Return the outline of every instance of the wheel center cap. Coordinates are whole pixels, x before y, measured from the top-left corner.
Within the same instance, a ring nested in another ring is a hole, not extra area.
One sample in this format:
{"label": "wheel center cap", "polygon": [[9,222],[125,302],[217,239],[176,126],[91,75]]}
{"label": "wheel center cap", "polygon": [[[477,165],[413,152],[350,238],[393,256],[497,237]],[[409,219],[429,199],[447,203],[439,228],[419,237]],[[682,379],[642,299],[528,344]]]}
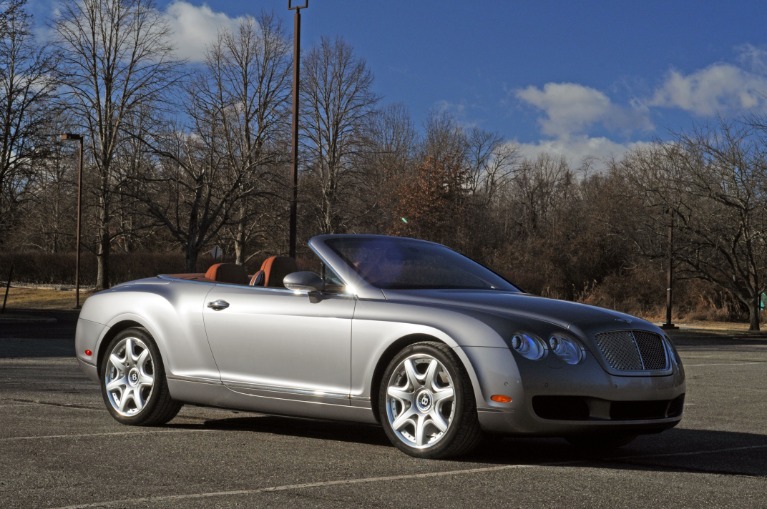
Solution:
{"label": "wheel center cap", "polygon": [[138,383],[139,379],[139,375],[138,370],[134,368],[129,372],[128,377],[128,381],[131,386],[136,386]]}
{"label": "wheel center cap", "polygon": [[416,397],[416,405],[419,411],[423,412],[427,412],[432,407],[433,399],[431,393],[426,390],[422,390]]}

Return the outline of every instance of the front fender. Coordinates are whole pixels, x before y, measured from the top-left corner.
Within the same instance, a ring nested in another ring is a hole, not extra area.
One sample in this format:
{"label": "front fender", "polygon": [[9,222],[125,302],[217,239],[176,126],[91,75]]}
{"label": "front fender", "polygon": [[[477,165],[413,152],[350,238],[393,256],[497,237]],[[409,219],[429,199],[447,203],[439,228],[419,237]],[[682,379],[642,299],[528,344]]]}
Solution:
{"label": "front fender", "polygon": [[[351,398],[367,405],[373,397],[375,375],[390,356],[386,354],[405,338],[432,338],[445,344],[453,350],[461,362],[472,384],[478,408],[494,407],[498,405],[488,399],[493,394],[502,394],[493,384],[497,376],[487,376],[484,370],[475,369],[483,356],[473,352],[483,351],[490,352],[489,356],[496,359],[500,370],[504,369],[504,379],[515,380],[519,378],[514,360],[501,335],[509,326],[506,320],[493,320],[489,323],[474,316],[447,309],[436,309],[417,305],[401,304],[382,301],[370,301],[360,300],[356,308],[353,324]],[[496,326],[504,325],[500,333]]]}

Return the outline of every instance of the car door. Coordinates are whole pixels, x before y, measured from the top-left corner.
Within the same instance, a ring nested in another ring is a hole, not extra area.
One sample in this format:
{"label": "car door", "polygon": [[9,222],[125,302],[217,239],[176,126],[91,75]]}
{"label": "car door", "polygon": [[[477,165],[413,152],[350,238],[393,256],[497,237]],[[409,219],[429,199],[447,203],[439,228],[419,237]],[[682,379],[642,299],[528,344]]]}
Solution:
{"label": "car door", "polygon": [[319,300],[284,289],[218,284],[207,296],[203,313],[205,328],[213,355],[220,371],[223,383],[240,392],[311,401],[342,398],[348,402],[350,381],[351,325],[356,300],[353,296],[344,294],[326,294]]}

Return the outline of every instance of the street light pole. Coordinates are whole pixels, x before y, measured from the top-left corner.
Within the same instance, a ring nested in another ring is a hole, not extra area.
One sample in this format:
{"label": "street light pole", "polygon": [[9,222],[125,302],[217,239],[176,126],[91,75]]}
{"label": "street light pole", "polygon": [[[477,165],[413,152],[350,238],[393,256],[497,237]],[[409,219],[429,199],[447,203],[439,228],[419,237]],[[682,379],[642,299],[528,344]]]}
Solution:
{"label": "street light pole", "polygon": [[306,0],[301,4],[294,5],[294,0],[288,0],[288,8],[295,11],[294,18],[294,51],[293,74],[292,106],[293,110],[292,123],[292,193],[290,211],[289,238],[289,256],[296,258],[297,220],[298,178],[298,143],[299,121],[299,96],[300,74],[300,33],[301,23],[300,10],[308,7],[309,0]]}
{"label": "street light pole", "polygon": [[673,288],[673,231],[674,227],[673,210],[669,208],[668,212],[669,216],[667,247],[667,279],[666,302],[666,322],[661,325],[662,329],[671,330],[679,328],[672,322]]}
{"label": "street light pole", "polygon": [[80,309],[80,277],[81,259],[80,255],[81,239],[82,205],[82,189],[83,167],[83,157],[84,139],[82,135],[70,133],[65,133],[60,136],[62,141],[79,141],[79,157],[77,187],[77,196],[76,237],[76,271],[75,275],[76,295],[76,309]]}

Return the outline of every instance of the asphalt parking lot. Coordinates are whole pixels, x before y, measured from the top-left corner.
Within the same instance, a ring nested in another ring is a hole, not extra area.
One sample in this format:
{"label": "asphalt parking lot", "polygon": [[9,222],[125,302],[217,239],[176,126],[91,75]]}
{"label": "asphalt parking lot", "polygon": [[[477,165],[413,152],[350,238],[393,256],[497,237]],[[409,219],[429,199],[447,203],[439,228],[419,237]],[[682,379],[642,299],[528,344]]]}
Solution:
{"label": "asphalt parking lot", "polygon": [[679,427],[658,435],[641,437],[623,449],[609,453],[581,451],[558,439],[496,439],[487,441],[475,454],[460,461],[423,461],[405,456],[388,443],[380,427],[285,418],[187,406],[168,426],[137,429],[120,425],[104,409],[97,385],[83,378],[73,357],[74,312],[49,313],[31,314],[18,321],[0,320],[0,505],[5,508],[92,507],[542,507],[767,507],[767,338],[686,331],[674,335],[687,371],[688,389],[685,417]]}

